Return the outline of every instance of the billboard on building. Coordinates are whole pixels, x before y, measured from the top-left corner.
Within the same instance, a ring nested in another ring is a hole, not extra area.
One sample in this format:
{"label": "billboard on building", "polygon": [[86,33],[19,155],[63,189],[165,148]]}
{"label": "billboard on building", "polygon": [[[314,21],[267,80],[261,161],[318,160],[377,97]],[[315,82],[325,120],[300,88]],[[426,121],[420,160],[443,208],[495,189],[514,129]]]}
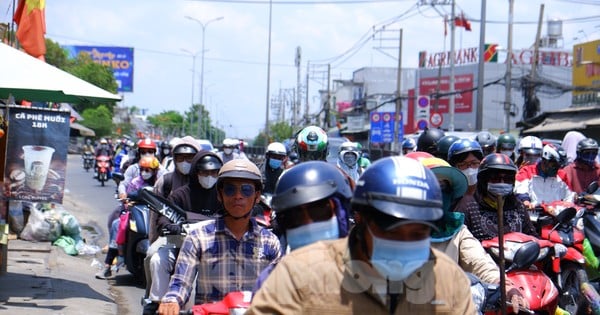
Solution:
{"label": "billboard on building", "polygon": [[[421,78],[419,81],[419,94],[430,96],[432,110],[441,113],[449,113],[449,96],[444,96],[440,98],[435,98],[435,94],[439,93],[443,94],[449,92],[449,76],[443,76],[441,77],[437,77]],[[455,113],[465,113],[472,112],[473,108],[473,94],[472,92],[474,84],[474,75],[472,74],[465,74],[455,75],[455,90],[461,92],[455,95]]]}
{"label": "billboard on building", "polygon": [[[600,40],[574,45],[573,58],[572,84],[576,87],[584,88],[599,87],[600,85]],[[577,98],[581,98],[584,96],[593,94],[593,91],[578,90],[573,91],[574,102],[577,102]]]}
{"label": "billboard on building", "polygon": [[74,58],[81,53],[88,54],[94,62],[111,67],[113,71],[115,79],[118,85],[117,92],[133,92],[134,58],[134,48],[130,47],[98,46],[62,46],[68,53],[70,57]]}

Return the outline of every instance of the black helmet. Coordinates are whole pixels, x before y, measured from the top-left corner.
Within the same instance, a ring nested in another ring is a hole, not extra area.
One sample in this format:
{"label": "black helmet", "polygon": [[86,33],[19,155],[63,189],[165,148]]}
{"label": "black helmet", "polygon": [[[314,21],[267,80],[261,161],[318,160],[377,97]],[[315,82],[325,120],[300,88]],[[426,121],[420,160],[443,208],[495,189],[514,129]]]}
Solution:
{"label": "black helmet", "polygon": [[484,154],[485,155],[496,152],[495,151],[496,141],[496,137],[491,134],[490,132],[486,131],[481,131],[476,135],[475,139],[480,145]]}
{"label": "black helmet", "polygon": [[459,137],[452,135],[446,135],[439,140],[437,146],[438,157],[442,159],[447,161],[448,159],[448,151],[451,145],[456,141],[460,139]]}
{"label": "black helmet", "polygon": [[576,150],[578,154],[579,153],[585,150],[596,150],[596,152],[599,148],[598,142],[595,140],[591,138],[585,138],[578,142]]}
{"label": "black helmet", "polygon": [[171,146],[168,141],[162,141],[160,146],[162,150],[163,149],[170,149],[171,147]]}
{"label": "black helmet", "polygon": [[192,146],[185,144],[183,144],[178,146],[174,149],[173,154],[196,154],[198,151],[194,148]]}
{"label": "black helmet", "polygon": [[322,161],[308,161],[299,164],[283,172],[276,184],[275,192],[272,199],[272,207],[275,212],[279,213],[298,206],[327,198],[336,194],[344,200],[349,201],[352,196],[352,191],[348,180],[335,165]]}
{"label": "black helmet", "polygon": [[207,154],[198,160],[196,164],[196,171],[201,171],[220,170],[223,164],[221,160],[218,156],[210,154]]}
{"label": "black helmet", "polygon": [[479,193],[484,194],[487,190],[487,185],[491,174],[496,174],[498,171],[509,172],[516,176],[518,169],[510,157],[504,154],[498,153],[493,153],[484,157],[479,167],[477,178],[478,178],[477,185],[477,189]]}
{"label": "black helmet", "polygon": [[499,136],[496,141],[496,152],[499,153],[502,151],[514,151],[516,146],[516,140],[514,136],[510,134],[506,133],[504,133]]}
{"label": "black helmet", "polygon": [[417,141],[417,151],[421,151],[430,153],[433,155],[437,155],[437,144],[440,139],[445,136],[445,132],[439,129],[434,128],[432,129],[427,129],[423,131],[423,132],[419,137]]}

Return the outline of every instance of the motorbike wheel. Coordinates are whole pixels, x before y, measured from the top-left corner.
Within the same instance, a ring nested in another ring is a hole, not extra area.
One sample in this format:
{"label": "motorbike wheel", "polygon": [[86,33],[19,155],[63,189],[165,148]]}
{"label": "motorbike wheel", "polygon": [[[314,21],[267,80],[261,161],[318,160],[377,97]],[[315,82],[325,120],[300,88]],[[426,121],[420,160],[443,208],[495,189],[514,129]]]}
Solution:
{"label": "motorbike wheel", "polygon": [[587,274],[582,266],[578,264],[567,262],[561,268],[561,293],[559,297],[559,306],[571,314],[577,314],[578,307],[585,298],[581,291],[581,283],[589,281],[588,280]]}

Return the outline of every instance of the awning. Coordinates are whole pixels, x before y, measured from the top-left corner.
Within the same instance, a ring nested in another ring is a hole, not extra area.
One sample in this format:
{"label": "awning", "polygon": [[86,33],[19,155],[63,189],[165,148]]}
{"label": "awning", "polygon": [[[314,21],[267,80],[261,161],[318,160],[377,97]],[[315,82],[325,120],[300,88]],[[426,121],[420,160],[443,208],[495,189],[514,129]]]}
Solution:
{"label": "awning", "polygon": [[75,137],[93,137],[95,136],[95,132],[91,129],[84,126],[78,123],[74,122],[73,121],[70,125],[71,130],[70,131],[70,136]]}
{"label": "awning", "polygon": [[591,118],[586,118],[581,115],[574,115],[569,118],[547,118],[540,124],[532,128],[523,131],[524,134],[535,133],[551,132],[555,132],[575,130],[584,130],[590,126],[600,126],[600,118],[595,117]]}

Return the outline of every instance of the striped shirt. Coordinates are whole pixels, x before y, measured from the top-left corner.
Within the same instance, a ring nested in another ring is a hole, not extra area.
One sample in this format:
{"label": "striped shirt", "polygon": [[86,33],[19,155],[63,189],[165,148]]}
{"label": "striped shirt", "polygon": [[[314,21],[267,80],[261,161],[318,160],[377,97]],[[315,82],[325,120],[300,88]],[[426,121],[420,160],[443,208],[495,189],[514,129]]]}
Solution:
{"label": "striped shirt", "polygon": [[249,228],[239,242],[226,227],[222,217],[215,220],[204,221],[196,224],[186,237],[179,253],[175,267],[175,271],[171,278],[167,294],[163,297],[162,302],[177,302],[181,306],[185,304],[190,295],[193,282],[197,274],[195,304],[199,304],[222,300],[227,293],[235,291],[251,291],[262,270],[281,256],[280,244],[278,238],[271,232],[259,226],[253,218],[250,219]]}

